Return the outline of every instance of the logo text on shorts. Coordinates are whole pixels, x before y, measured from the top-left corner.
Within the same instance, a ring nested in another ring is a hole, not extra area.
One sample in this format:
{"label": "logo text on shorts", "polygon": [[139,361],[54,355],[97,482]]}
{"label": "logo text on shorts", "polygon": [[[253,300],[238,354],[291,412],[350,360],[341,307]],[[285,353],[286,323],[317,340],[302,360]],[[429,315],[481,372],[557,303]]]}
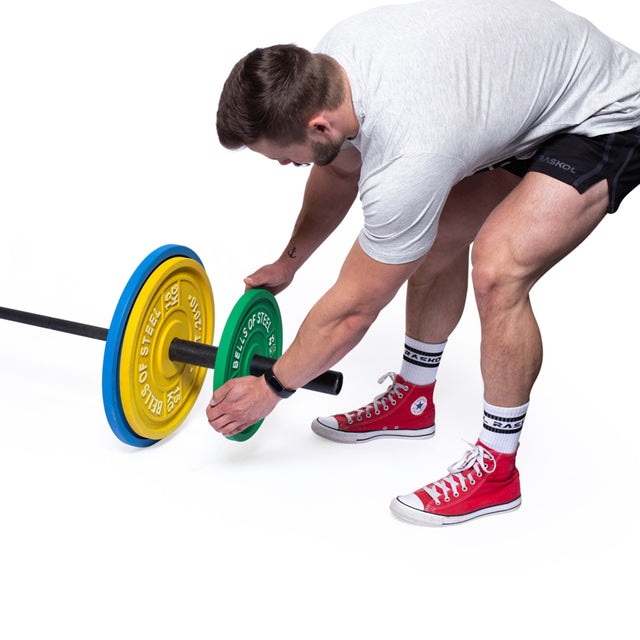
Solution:
{"label": "logo text on shorts", "polygon": [[543,154],[541,154],[538,159],[540,161],[550,165],[550,166],[554,166],[564,171],[567,171],[573,174],[577,174],[575,168],[571,165],[555,158],[552,158]]}

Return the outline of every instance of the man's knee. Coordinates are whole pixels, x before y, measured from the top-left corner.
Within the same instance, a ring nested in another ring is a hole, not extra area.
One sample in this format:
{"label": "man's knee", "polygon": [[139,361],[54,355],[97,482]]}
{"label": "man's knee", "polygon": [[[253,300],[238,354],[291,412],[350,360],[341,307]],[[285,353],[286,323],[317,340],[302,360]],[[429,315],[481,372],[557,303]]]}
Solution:
{"label": "man's knee", "polygon": [[482,241],[474,245],[471,256],[472,270],[472,280],[477,306],[481,317],[486,314],[507,310],[527,298],[532,282],[531,276],[506,249]]}

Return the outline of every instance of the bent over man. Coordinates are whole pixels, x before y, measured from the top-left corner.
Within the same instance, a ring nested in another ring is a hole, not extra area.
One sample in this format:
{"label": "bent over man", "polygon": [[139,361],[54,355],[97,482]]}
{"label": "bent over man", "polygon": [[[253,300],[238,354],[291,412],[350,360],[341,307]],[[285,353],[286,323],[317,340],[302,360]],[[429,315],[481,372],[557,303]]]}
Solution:
{"label": "bent over man", "polygon": [[533,285],[555,264],[579,245],[640,181],[640,56],[602,34],[591,23],[546,0],[430,0],[375,9],[341,22],[324,37],[313,54],[293,45],[256,49],[236,64],[225,84],[219,103],[217,126],[221,144],[230,149],[246,147],[280,163],[313,164],[294,231],[280,258],[246,278],[247,287],[265,287],[276,294],[290,284],[297,270],[338,225],[360,193],[365,223],[342,267],[339,278],[310,310],[291,346],[274,365],[271,377],[232,379],[215,392],[206,413],[212,428],[226,436],[236,434],[271,412],[280,399],[337,363],[356,344],[403,284],[407,282],[405,345],[401,368],[384,394],[356,410],[315,420],[311,426],[318,435],[340,442],[362,442],[379,437],[432,437],[435,429],[434,384],[447,340],[461,317],[466,296],[469,259],[481,328],[481,368],[484,386],[484,415],[478,441],[442,478],[391,502],[392,512],[410,522],[429,525],[451,524],[516,509],[521,501],[516,454],[532,387],[542,364],[542,342],[529,297]]}

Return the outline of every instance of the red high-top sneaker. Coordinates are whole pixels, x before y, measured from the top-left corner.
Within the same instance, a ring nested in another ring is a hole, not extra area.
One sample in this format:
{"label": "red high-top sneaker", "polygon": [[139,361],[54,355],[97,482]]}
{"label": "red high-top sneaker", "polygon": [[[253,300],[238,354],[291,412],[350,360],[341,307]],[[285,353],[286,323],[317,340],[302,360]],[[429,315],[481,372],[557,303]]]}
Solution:
{"label": "red high-top sneaker", "polygon": [[433,526],[457,524],[482,516],[516,510],[521,504],[519,473],[515,465],[516,454],[499,453],[478,442],[461,460],[448,468],[449,475],[410,494],[395,498],[390,505],[391,511],[398,517],[414,524]]}
{"label": "red high-top sneaker", "polygon": [[435,434],[435,408],[433,402],[434,383],[425,386],[413,385],[394,373],[387,373],[378,380],[380,384],[388,377],[393,381],[384,393],[378,396],[369,404],[351,412],[327,417],[319,417],[312,422],[312,430],[318,435],[337,442],[354,443],[366,441],[379,437],[428,438]]}

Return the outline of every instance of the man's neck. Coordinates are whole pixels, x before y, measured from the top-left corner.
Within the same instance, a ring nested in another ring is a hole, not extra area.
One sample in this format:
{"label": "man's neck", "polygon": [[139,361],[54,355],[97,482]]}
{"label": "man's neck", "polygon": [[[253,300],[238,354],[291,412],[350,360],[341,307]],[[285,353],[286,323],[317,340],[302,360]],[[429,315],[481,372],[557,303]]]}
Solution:
{"label": "man's neck", "polygon": [[359,129],[359,122],[354,107],[352,98],[351,85],[346,71],[340,66],[342,74],[345,90],[345,98],[341,106],[338,110],[340,124],[346,139],[351,139],[357,136]]}

